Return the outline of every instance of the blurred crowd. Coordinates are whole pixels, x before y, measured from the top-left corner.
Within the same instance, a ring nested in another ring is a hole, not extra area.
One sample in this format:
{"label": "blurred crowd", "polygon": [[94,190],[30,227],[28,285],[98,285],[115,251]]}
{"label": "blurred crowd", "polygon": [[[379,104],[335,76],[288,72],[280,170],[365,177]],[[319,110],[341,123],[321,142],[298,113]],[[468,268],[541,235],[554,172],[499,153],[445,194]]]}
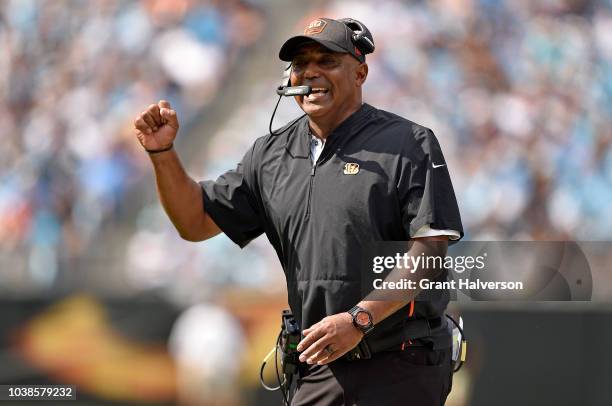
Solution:
{"label": "blurred crowd", "polygon": [[[241,56],[267,30],[281,30],[266,18],[265,7],[275,6],[263,0],[0,0],[0,290],[13,288],[20,295],[24,286],[53,287],[60,271],[77,269],[82,273],[95,265],[77,261],[94,246],[116,240],[125,243],[121,250],[95,253],[98,257],[123,256],[115,263],[103,258],[98,280],[114,278],[119,272],[128,289],[164,293],[164,297],[185,307],[201,303],[185,313],[174,329],[169,346],[191,391],[210,390],[215,396],[238,377],[238,370],[224,368],[224,354],[248,340],[259,349],[247,352],[259,361],[274,338],[266,336],[277,328],[276,312],[284,303],[284,281],[277,257],[263,236],[242,251],[222,235],[202,244],[189,244],[178,237],[157,201],[148,201],[141,191],[154,192],[150,167],[132,132],[132,119],[152,101],[168,99],[181,117],[181,142],[202,136],[190,130],[229,81],[230,68],[245,61]],[[449,165],[468,240],[612,240],[612,0],[412,0],[331,0],[305,14],[293,31],[300,32],[313,17],[356,17],[372,31],[377,51],[368,57],[369,73],[364,92],[366,102],[433,129],[440,142]],[[284,64],[278,61],[278,71],[252,71],[252,85],[222,118],[224,124],[211,138],[201,168],[191,174],[208,180],[235,166],[256,138],[266,134]],[[273,128],[277,128],[302,113],[289,98],[281,102]],[[240,327],[217,298],[230,291],[228,302],[248,314]],[[274,303],[262,311],[254,305],[266,301]],[[246,305],[246,289],[255,297]],[[221,328],[208,330],[211,319]],[[279,47],[286,37],[277,37]]]}
{"label": "blurred crowd", "polygon": [[[369,73],[364,92],[365,102],[398,114],[433,129],[442,144],[451,172],[468,239],[551,239],[606,240],[612,238],[612,7],[611,1],[561,0],[534,2],[523,0],[461,0],[403,1],[389,0],[377,2],[335,0],[303,19],[298,30],[312,18],[320,16],[353,17],[363,21],[373,33],[377,49],[368,59]],[[245,148],[255,136],[264,134],[269,113],[258,106],[250,106],[262,124],[250,133],[241,133],[244,142],[217,147],[221,150]],[[237,115],[236,122],[245,120]]]}
{"label": "blurred crowd", "polygon": [[103,228],[125,218],[131,211],[129,193],[147,171],[146,160],[133,136],[132,119],[148,105],[160,99],[170,100],[186,128],[196,115],[208,106],[226,81],[226,75],[243,51],[259,37],[264,18],[259,9],[241,0],[148,0],[134,1],[112,0],[8,0],[0,2],[0,137],[0,274],[5,280],[26,270],[31,280],[43,286],[52,284],[58,270],[85,251]]}
{"label": "blurred crowd", "polygon": [[[443,148],[458,199],[467,240],[611,240],[612,233],[612,2],[558,0],[541,2],[522,0],[485,0],[377,1],[335,0],[303,17],[294,30],[298,32],[317,16],[352,17],[364,22],[373,34],[377,51],[368,56],[369,72],[364,91],[364,101],[433,129]],[[253,88],[252,100],[267,100],[262,103],[250,103],[237,110],[210,143],[204,172],[206,178],[214,178],[235,165],[256,138],[265,134],[275,100],[274,87],[280,80],[283,66],[280,62],[269,82]],[[227,240],[212,243],[216,248],[207,252],[208,264],[216,256],[221,263],[230,256],[240,269],[254,266],[247,247],[242,253]],[[282,100],[273,128],[278,128],[301,113],[291,99]],[[279,268],[273,254],[268,263],[259,267],[273,273]],[[263,252],[262,238],[250,243]],[[242,275],[241,283],[251,283],[250,275]],[[267,281],[258,274],[257,280]]]}
{"label": "blurred crowd", "polygon": [[438,0],[413,2],[385,1],[381,3],[336,1],[321,13],[362,19],[374,34],[377,50],[372,56],[365,93],[368,103],[387,109],[433,129],[442,144],[451,172],[468,239],[552,239],[604,240],[612,238],[612,9],[610,2],[557,0],[535,2],[524,0]]}
{"label": "blurred crowd", "polygon": [[[276,256],[262,237],[241,252],[222,236],[197,246],[180,240],[156,202],[145,201],[141,195],[143,174],[150,173],[146,158],[134,141],[130,122],[150,102],[165,98],[178,110],[183,130],[181,139],[200,136],[188,130],[224,84],[229,68],[239,60],[242,51],[262,35],[263,29],[279,30],[274,24],[265,25],[265,1],[258,5],[241,1],[150,0],[134,1],[51,1],[15,0],[0,3],[0,116],[3,147],[0,151],[0,259],[5,280],[17,257],[41,284],[52,283],[56,270],[81,254],[109,223],[129,224],[123,252],[126,278],[143,289],[173,286],[174,295],[189,303],[197,302],[218,286],[283,287]],[[364,22],[373,33],[377,51],[368,56],[369,74],[364,90],[365,101],[435,130],[450,168],[468,239],[516,240],[547,239],[606,240],[612,238],[612,10],[611,1],[559,0],[532,2],[525,0],[480,0],[382,1],[334,0],[309,12],[294,28],[297,33],[315,16],[354,17]],[[266,134],[283,65],[279,60],[278,71],[254,72],[249,93],[223,116],[223,125],[210,141],[204,168],[196,168],[195,178],[213,178],[235,165],[256,137]],[[301,113],[289,98],[282,102],[274,123],[276,128]],[[145,189],[154,194],[151,183]]]}

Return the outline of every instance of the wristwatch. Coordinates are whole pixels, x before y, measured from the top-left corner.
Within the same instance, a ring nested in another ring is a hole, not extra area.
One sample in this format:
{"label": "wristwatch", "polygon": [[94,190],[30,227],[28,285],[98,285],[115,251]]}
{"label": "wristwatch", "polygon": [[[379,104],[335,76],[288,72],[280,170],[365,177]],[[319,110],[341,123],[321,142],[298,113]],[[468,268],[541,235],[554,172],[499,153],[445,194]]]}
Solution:
{"label": "wristwatch", "polygon": [[352,316],[352,322],[354,326],[358,329],[365,335],[372,331],[374,327],[373,318],[370,312],[363,308],[358,306],[355,306],[347,312]]}

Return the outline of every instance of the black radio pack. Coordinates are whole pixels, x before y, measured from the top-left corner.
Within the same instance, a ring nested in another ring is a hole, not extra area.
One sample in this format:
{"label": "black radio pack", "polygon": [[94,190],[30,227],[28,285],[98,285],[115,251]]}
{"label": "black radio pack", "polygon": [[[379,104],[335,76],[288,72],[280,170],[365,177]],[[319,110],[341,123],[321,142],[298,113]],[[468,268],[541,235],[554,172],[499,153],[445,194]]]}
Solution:
{"label": "black radio pack", "polygon": [[[260,384],[267,390],[273,391],[280,390],[283,397],[283,404],[289,406],[291,397],[290,391],[294,375],[298,374],[300,366],[299,355],[297,347],[301,339],[301,333],[300,328],[291,311],[287,309],[282,311],[281,318],[281,329],[278,335],[275,347],[270,351],[263,361],[260,370]],[[278,386],[274,387],[269,387],[264,381],[263,374],[268,359],[274,355],[274,363]],[[278,364],[278,354],[280,351],[280,359],[281,371],[279,371]]]}
{"label": "black radio pack", "polygon": [[281,360],[282,370],[284,374],[292,375],[298,372],[299,358],[299,353],[297,350],[297,346],[301,340],[301,334],[299,326],[291,311],[287,309],[282,311],[282,319],[280,343],[281,353]]}

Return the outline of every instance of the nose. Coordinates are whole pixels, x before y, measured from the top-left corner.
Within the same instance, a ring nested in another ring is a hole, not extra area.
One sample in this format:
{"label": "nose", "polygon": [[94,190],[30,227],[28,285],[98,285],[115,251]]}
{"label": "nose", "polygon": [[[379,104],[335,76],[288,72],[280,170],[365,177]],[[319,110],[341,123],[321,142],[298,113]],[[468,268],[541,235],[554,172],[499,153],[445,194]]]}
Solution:
{"label": "nose", "polygon": [[308,63],[304,71],[304,79],[307,80],[311,80],[319,77],[320,75],[317,64],[313,62],[309,62],[311,63]]}
{"label": "nose", "polygon": [[320,72],[316,63],[317,62],[310,62],[302,65],[298,68],[297,67],[292,70],[292,83],[301,83],[305,81],[311,81],[315,79],[320,77]]}

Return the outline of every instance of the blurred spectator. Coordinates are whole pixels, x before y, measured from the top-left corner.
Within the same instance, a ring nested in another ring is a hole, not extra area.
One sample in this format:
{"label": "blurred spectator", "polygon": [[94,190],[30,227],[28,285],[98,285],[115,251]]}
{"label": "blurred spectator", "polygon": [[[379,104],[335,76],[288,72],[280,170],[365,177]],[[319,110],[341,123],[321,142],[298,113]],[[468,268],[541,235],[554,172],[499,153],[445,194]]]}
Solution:
{"label": "blurred spectator", "polygon": [[227,68],[241,50],[259,36],[262,16],[258,10],[237,0],[222,2],[187,0],[149,0],[135,1],[101,0],[90,1],[68,0],[60,1],[8,0],[0,3],[0,130],[3,147],[0,151],[0,263],[4,263],[0,277],[16,279],[27,270],[27,279],[40,287],[52,286],[57,270],[64,270],[88,248],[100,231],[127,218],[126,194],[146,172],[146,157],[133,141],[131,123],[134,115],[148,104],[162,98],[170,99],[186,127],[196,114],[208,105],[224,81]]}
{"label": "blurred spectator", "polygon": [[234,317],[221,307],[217,307],[213,305],[196,305],[189,308],[177,319],[169,339],[169,350],[177,365],[178,370],[177,374],[180,405],[234,405],[239,404],[238,378],[244,355],[246,342],[240,325]]}

